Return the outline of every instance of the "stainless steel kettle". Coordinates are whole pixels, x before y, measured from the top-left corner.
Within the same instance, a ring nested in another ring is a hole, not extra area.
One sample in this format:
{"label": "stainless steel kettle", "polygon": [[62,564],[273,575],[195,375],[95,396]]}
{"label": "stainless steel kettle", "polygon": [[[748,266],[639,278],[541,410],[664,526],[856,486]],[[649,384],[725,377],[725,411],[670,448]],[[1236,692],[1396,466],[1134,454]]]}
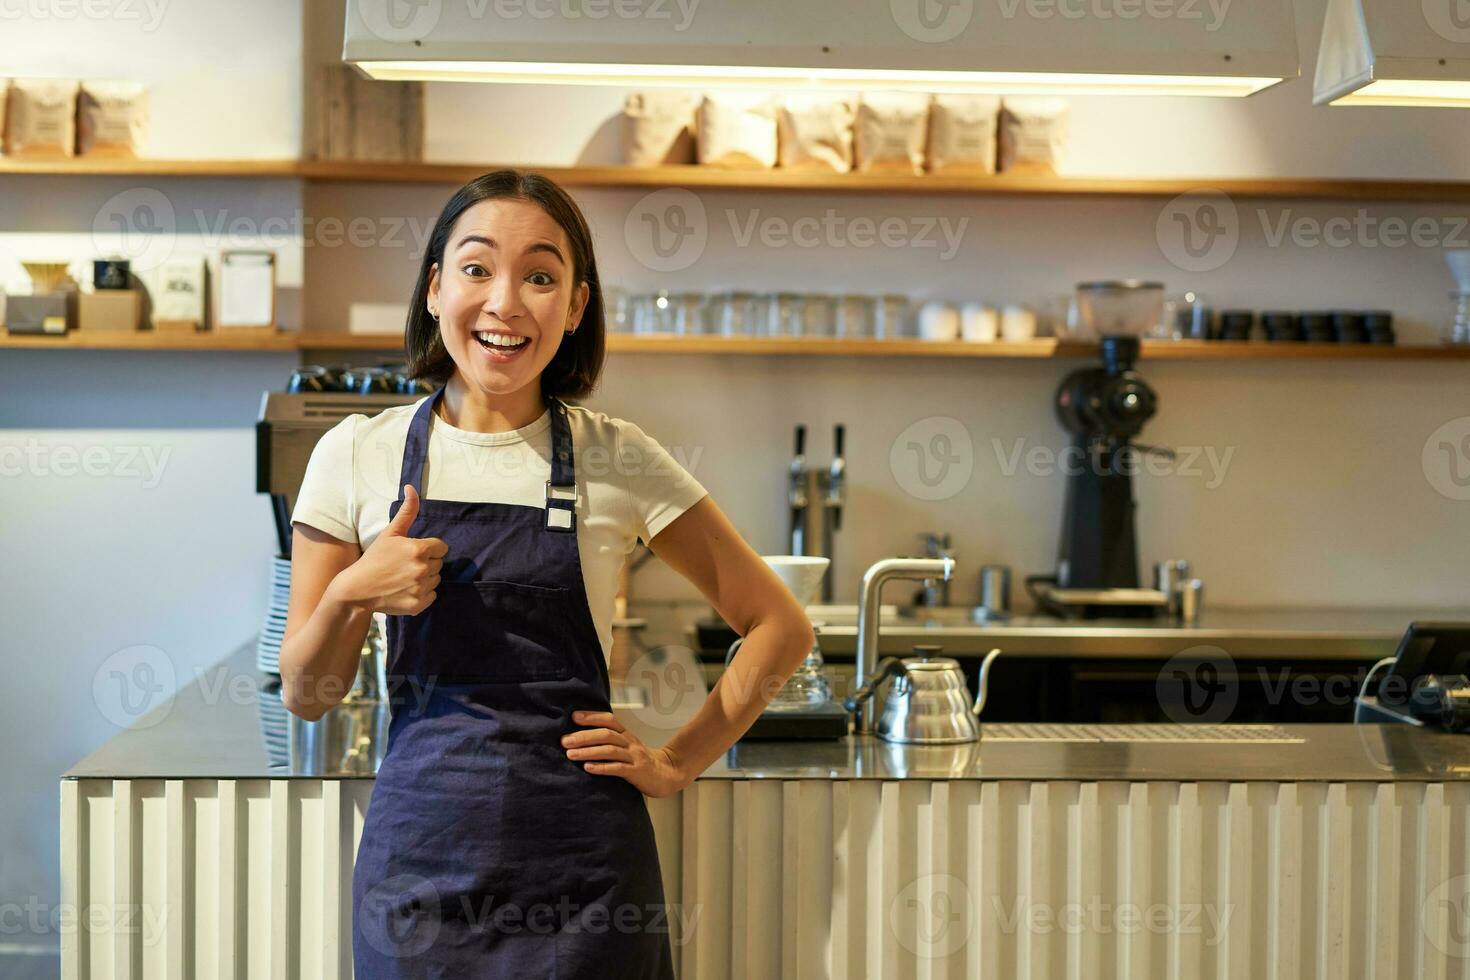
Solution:
{"label": "stainless steel kettle", "polygon": [[961,665],[952,658],[937,656],[943,648],[933,645],[918,645],[913,648],[914,656],[905,658],[885,657],[878,663],[875,673],[845,703],[848,712],[855,712],[863,702],[874,696],[885,681],[892,677],[893,681],[875,730],[879,738],[892,742],[919,744],[949,744],[978,741],[980,733],[978,719],[986,700],[990,665],[1001,652],[998,647],[987,654],[980,667],[977,695],[972,705]]}

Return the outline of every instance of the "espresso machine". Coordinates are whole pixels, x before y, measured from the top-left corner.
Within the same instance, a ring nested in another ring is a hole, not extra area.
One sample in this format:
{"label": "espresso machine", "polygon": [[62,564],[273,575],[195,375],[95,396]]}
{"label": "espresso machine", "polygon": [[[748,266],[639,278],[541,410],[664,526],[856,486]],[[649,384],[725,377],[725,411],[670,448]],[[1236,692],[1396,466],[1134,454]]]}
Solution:
{"label": "espresso machine", "polygon": [[1133,367],[1140,351],[1140,337],[1158,323],[1165,303],[1163,284],[1128,280],[1078,284],[1075,305],[1079,330],[1099,340],[1102,365],[1075,370],[1063,380],[1054,398],[1058,420],[1073,436],[1056,575],[1031,577],[1026,581],[1041,610],[1066,618],[1152,617],[1169,609],[1171,598],[1163,589],[1140,587],[1132,475],[1138,454],[1147,453],[1172,458],[1173,452],[1133,442],[1157,409],[1157,394]]}
{"label": "espresso machine", "polygon": [[[789,467],[788,498],[790,510],[790,555],[833,558],[834,533],[840,529],[845,490],[844,426],[838,423],[834,428],[834,456],[826,468],[808,464],[806,453],[806,426],[798,425],[795,431],[795,451]],[[821,598],[823,603],[831,603],[833,594],[831,576],[822,576],[821,581]]]}

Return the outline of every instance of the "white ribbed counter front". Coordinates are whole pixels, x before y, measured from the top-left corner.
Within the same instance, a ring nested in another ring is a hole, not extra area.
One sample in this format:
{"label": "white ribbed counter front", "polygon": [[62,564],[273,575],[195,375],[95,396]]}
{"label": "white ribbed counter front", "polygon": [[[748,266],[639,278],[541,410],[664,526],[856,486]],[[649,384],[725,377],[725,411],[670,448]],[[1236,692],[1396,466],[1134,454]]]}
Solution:
{"label": "white ribbed counter front", "polygon": [[[1394,727],[1297,726],[1251,731],[1247,740],[1180,743],[1142,729],[1136,739],[1102,727],[1050,734],[1023,726],[990,726],[978,746],[907,749],[863,738],[816,744],[742,744],[680,795],[648,802],[657,832],[676,961],[682,978],[860,977],[1197,978],[1470,977],[1470,740]],[[195,684],[164,707],[166,718],[124,733],[69,771],[61,783],[63,901],[80,919],[64,933],[63,970],[69,980],[116,978],[339,978],[351,976],[351,867],[372,787],[371,777],[322,778],[270,763],[253,702],[207,697]],[[254,675],[247,647],[221,668]]]}

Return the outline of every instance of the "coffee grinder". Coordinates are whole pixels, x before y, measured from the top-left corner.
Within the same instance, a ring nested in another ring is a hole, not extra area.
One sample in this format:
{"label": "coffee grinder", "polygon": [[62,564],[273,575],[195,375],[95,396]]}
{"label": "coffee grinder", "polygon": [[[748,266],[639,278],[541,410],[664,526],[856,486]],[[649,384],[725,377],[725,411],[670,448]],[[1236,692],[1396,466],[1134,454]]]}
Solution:
{"label": "coffee grinder", "polygon": [[1034,577],[1028,581],[1042,610],[1068,618],[1149,617],[1167,610],[1169,598],[1162,590],[1140,588],[1132,479],[1138,452],[1173,456],[1169,451],[1132,442],[1157,409],[1156,393],[1133,368],[1140,351],[1140,337],[1158,323],[1164,303],[1163,284],[1130,280],[1078,284],[1076,295],[1077,323],[1084,333],[1099,338],[1102,366],[1079,369],[1065,377],[1056,394],[1057,416],[1074,438],[1068,463],[1066,501],[1055,577]]}

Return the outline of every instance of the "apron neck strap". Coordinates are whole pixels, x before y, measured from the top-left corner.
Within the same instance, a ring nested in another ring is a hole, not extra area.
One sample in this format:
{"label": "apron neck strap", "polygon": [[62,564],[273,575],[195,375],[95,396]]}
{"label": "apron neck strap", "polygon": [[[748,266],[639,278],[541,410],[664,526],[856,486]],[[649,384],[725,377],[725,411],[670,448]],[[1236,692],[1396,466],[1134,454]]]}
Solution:
{"label": "apron neck strap", "polygon": [[[551,415],[551,476],[546,485],[547,529],[569,531],[575,530],[575,511],[576,497],[574,455],[567,406],[558,399],[547,395],[544,400]],[[399,498],[404,484],[411,484],[422,500],[424,496],[423,472],[426,460],[430,425],[436,405],[446,389],[442,386],[421,403],[410,423],[398,484]]]}

